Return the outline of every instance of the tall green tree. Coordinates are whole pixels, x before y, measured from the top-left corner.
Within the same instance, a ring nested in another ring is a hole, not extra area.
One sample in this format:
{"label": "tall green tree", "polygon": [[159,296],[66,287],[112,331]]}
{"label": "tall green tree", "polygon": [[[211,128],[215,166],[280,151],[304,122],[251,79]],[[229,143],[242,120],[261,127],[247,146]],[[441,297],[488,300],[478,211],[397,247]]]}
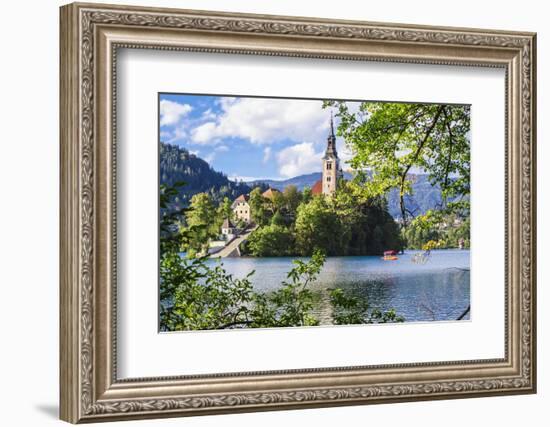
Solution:
{"label": "tall green tree", "polygon": [[309,255],[315,247],[321,249],[329,256],[345,254],[346,244],[348,237],[346,227],[342,223],[337,213],[331,207],[326,197],[314,197],[307,203],[303,203],[298,207],[295,225],[296,239],[296,244],[298,253],[304,255]]}
{"label": "tall green tree", "polygon": [[350,110],[346,102],[330,101],[325,104],[337,107],[337,115],[340,119],[337,133],[343,137],[353,154],[350,164],[357,173],[354,182],[359,192],[367,198],[386,194],[391,188],[397,188],[399,192],[402,221],[404,225],[408,223],[412,215],[405,203],[405,195],[412,193],[411,173],[421,171],[427,173],[432,184],[440,187],[443,199],[442,209],[451,210],[456,209],[469,210],[468,198],[470,190],[470,107],[463,105],[388,103],[372,102],[361,103],[358,111]]}
{"label": "tall green tree", "polygon": [[250,192],[249,203],[251,210],[252,219],[257,225],[262,226],[268,224],[271,216],[271,208],[268,204],[269,200],[263,197],[261,188],[257,187]]}
{"label": "tall green tree", "polygon": [[283,191],[283,195],[286,209],[287,209],[289,216],[293,217],[296,215],[296,211],[298,207],[302,201],[302,193],[300,193],[295,185],[288,185]]}
{"label": "tall green tree", "polygon": [[210,195],[206,193],[198,193],[192,197],[189,209],[187,210],[186,221],[187,231],[193,236],[189,238],[186,249],[191,257],[198,253],[205,252],[208,248],[209,240],[219,234],[222,220],[214,204]]}
{"label": "tall green tree", "polygon": [[232,208],[232,204],[231,200],[227,197],[224,197],[218,208],[218,215],[221,217],[222,221],[227,218],[228,220],[233,221],[234,219],[234,212]]}

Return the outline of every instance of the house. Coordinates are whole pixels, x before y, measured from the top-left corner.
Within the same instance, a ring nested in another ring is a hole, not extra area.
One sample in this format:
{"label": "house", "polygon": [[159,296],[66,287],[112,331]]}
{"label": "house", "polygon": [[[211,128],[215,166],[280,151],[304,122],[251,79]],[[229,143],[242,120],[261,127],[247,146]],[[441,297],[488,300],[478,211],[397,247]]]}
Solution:
{"label": "house", "polygon": [[249,196],[243,194],[236,198],[233,203],[232,207],[235,217],[238,221],[242,220],[247,223],[250,223],[251,219],[251,211],[249,203]]}
{"label": "house", "polygon": [[315,183],[312,188],[312,195],[321,194],[330,196],[335,193],[337,186],[338,179],[343,178],[343,173],[340,164],[336,148],[336,138],[334,132],[333,119],[331,115],[330,132],[327,139],[327,147],[324,155],[322,159],[322,178]]}
{"label": "house", "polygon": [[269,188],[264,192],[262,194],[263,197],[268,199],[273,200],[273,198],[277,193],[280,194],[280,191],[276,189],[272,188]]}
{"label": "house", "polygon": [[231,240],[236,234],[236,227],[232,224],[230,220],[226,218],[223,222],[221,229],[221,230],[224,240]]}

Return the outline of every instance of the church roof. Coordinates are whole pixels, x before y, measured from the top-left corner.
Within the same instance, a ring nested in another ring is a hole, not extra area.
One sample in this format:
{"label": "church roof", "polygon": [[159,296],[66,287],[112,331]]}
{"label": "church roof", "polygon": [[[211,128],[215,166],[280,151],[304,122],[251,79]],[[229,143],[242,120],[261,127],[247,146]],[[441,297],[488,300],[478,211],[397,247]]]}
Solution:
{"label": "church roof", "polygon": [[311,191],[313,195],[317,195],[322,194],[322,180],[317,180],[311,189]]}
{"label": "church roof", "polygon": [[327,147],[323,159],[336,158],[337,160],[338,156],[336,148],[336,138],[334,132],[333,117],[331,112],[330,131],[330,132],[327,138]]}

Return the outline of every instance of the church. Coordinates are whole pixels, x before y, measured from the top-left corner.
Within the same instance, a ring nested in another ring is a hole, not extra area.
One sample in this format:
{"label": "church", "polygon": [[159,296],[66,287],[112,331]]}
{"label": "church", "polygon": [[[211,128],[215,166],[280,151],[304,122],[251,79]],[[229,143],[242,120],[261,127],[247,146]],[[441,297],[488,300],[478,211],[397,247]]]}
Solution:
{"label": "church", "polygon": [[[336,147],[336,139],[334,131],[333,118],[331,114],[330,129],[327,139],[327,145],[325,153],[321,160],[322,164],[322,178],[315,183],[311,190],[313,195],[320,195],[331,196],[336,192],[338,180],[343,177],[343,173],[340,164]],[[252,219],[252,211],[249,203],[250,195],[244,194],[236,198],[232,204],[232,208],[236,221],[242,220],[247,224],[251,223]],[[274,195],[280,191],[270,188],[261,195],[268,199],[273,199]],[[229,230],[232,225],[228,222],[226,226],[222,228],[222,232],[226,234],[224,230]]]}
{"label": "church", "polygon": [[327,140],[327,147],[324,155],[322,159],[322,178],[315,183],[312,188],[312,194],[316,195],[321,194],[331,196],[336,190],[338,180],[343,177],[343,173],[340,164],[336,148],[336,138],[334,132],[333,119],[331,114],[330,131]]}

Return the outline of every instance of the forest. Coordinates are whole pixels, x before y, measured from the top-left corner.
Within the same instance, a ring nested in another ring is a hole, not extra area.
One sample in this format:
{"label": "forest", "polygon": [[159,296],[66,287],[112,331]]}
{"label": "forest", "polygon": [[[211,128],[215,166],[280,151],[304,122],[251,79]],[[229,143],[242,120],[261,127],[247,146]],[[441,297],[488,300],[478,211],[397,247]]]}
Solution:
{"label": "forest", "polygon": [[[240,195],[248,193],[253,189],[244,182],[236,182],[228,179],[226,175],[213,169],[206,161],[185,149],[178,146],[161,142],[159,146],[159,179],[161,184],[170,187],[179,182],[185,182],[186,186],[178,186],[176,195],[170,201],[176,207],[183,207],[188,205],[193,195],[202,192],[208,194],[216,204],[226,196],[232,200]],[[267,185],[258,184],[262,188],[267,189]]]}

